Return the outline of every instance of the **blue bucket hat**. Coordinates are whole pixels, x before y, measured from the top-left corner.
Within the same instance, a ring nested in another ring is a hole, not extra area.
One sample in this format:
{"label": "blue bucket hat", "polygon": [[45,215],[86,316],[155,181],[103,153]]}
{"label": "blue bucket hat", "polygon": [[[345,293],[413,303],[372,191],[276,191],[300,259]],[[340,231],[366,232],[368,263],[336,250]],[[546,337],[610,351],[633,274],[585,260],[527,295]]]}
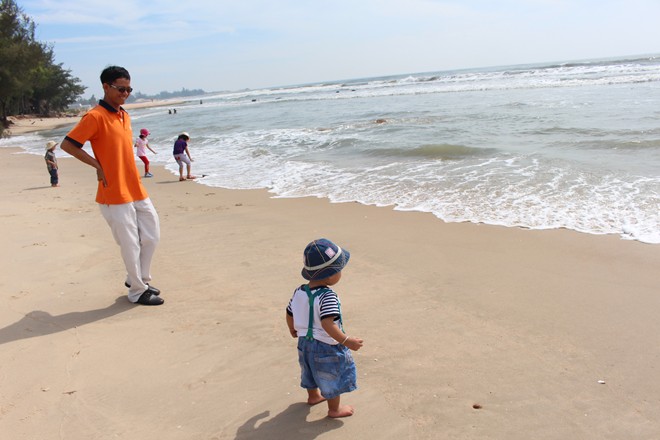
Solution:
{"label": "blue bucket hat", "polygon": [[304,251],[304,266],[301,273],[306,280],[319,280],[328,278],[341,271],[346,265],[350,257],[350,253],[346,250],[341,248],[325,238],[321,238],[313,241],[307,245]]}

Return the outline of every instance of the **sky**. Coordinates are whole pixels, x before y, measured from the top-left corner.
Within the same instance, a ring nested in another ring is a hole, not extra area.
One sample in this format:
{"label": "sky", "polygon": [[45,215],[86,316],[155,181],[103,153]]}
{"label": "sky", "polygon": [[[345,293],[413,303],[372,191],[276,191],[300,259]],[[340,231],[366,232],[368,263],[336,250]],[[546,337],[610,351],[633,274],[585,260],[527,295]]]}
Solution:
{"label": "sky", "polygon": [[14,0],[37,25],[36,39],[53,45],[56,60],[86,87],[85,97],[103,94],[98,77],[105,66],[121,65],[131,72],[131,85],[135,90],[149,95],[183,89],[202,89],[206,92],[263,88],[390,75],[545,62],[555,62],[660,53],[660,0],[281,0]]}

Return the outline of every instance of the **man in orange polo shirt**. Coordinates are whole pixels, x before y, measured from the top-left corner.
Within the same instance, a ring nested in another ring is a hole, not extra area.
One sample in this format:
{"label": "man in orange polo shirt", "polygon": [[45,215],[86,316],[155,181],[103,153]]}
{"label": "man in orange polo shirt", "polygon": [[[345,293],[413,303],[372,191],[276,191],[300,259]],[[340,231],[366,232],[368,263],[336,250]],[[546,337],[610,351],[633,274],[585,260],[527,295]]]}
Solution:
{"label": "man in orange polo shirt", "polygon": [[[158,289],[148,284],[151,280],[150,268],[153,255],[160,237],[159,217],[142,183],[133,154],[132,130],[130,116],[122,107],[131,92],[129,72],[122,67],[110,66],[102,71],[100,78],[105,95],[98,105],[83,116],[80,121],[66,136],[61,145],[62,150],[96,169],[98,184],[96,200],[105,219],[111,228],[114,239],[120,247],[127,274],[125,285],[129,288],[128,298],[131,302],[146,305],[159,305],[164,302]],[[82,147],[89,140],[94,154],[90,156]]]}

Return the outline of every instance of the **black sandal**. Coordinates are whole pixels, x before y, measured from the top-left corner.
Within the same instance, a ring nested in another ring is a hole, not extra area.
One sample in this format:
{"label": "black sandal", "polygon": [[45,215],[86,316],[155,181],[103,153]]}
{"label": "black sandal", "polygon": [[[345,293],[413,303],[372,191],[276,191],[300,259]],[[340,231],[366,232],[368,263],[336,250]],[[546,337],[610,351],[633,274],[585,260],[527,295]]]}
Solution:
{"label": "black sandal", "polygon": [[139,298],[137,302],[138,303],[144,305],[149,305],[151,306],[160,305],[164,303],[163,299],[153,294],[148,290],[146,290]]}

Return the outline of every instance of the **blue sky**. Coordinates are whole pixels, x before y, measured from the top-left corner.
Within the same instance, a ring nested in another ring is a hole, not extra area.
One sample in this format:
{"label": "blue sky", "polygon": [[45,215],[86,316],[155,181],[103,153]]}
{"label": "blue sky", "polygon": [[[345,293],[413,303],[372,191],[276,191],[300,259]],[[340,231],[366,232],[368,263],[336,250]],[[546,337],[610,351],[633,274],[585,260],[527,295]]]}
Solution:
{"label": "blue sky", "polygon": [[17,4],[37,23],[37,39],[53,44],[57,62],[62,64],[88,88],[85,96],[102,94],[98,76],[104,67],[111,64],[123,65],[131,72],[133,88],[148,94],[185,88],[212,91],[258,88],[366,77],[480,67],[656,53],[660,52],[660,1],[654,0],[358,0],[269,0],[187,0],[17,0]]}

